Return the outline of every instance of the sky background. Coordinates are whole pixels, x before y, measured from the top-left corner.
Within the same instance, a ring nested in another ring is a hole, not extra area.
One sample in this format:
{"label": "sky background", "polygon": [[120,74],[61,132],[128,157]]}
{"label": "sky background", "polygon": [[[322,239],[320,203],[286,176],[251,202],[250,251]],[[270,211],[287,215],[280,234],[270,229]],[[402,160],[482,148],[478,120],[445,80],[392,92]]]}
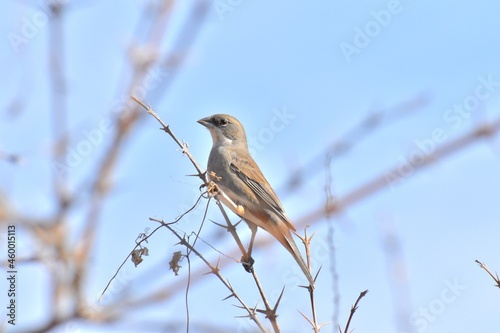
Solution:
{"label": "sky background", "polygon": [[[94,132],[97,144],[68,172],[70,190],[90,180],[110,141],[117,102],[123,102],[131,72],[130,62],[156,47],[160,55],[180,48],[182,61],[176,73],[157,66],[150,70],[153,86],[146,99],[180,139],[187,141],[194,158],[204,167],[212,144],[209,132],[195,121],[215,113],[230,113],[244,124],[253,155],[280,198],[291,219],[296,222],[325,203],[325,150],[334,142],[345,139],[363,120],[377,112],[401,115],[394,119],[386,119],[376,130],[353,140],[355,144],[347,153],[333,160],[329,169],[332,194],[338,199],[394,168],[401,168],[394,182],[388,175],[386,187],[345,208],[340,214],[313,222],[308,232],[317,232],[312,246],[315,268],[323,267],[317,282],[318,322],[331,322],[338,310],[338,323],[345,326],[351,306],[361,291],[368,289],[350,326],[357,332],[418,333],[499,332],[500,296],[490,277],[473,262],[478,259],[499,271],[500,137],[480,139],[415,172],[416,160],[485,124],[500,119],[500,3],[489,1],[295,1],[212,1],[191,45],[185,50],[180,28],[197,1],[176,2],[161,44],[138,49],[149,19],[142,10],[155,1],[69,1],[64,16],[64,44],[67,111],[71,139],[64,163]],[[57,175],[51,151],[53,147],[49,57],[49,23],[36,21],[45,7],[24,1],[6,1],[0,17],[2,80],[0,94],[0,151],[21,155],[21,165],[0,160],[0,191],[14,211],[38,218],[50,217],[56,209],[50,181]],[[196,201],[200,179],[185,176],[196,171],[152,117],[145,116],[126,143],[113,177],[113,188],[104,205],[84,293],[94,303],[122,261],[130,251],[138,234],[157,225],[148,220],[149,216],[172,221]],[[255,251],[256,268],[272,302],[286,285],[278,318],[283,332],[305,332],[311,330],[297,310],[309,314],[308,295],[293,282],[305,283],[291,256],[277,244]],[[183,250],[169,232],[163,229],[149,239],[150,256],[136,268],[128,260],[120,276],[123,287],[109,294],[129,293],[131,298],[159,287],[185,288],[187,262],[177,277],[167,268],[172,251]],[[231,300],[221,301],[229,293],[214,276],[205,276],[189,290],[192,331],[203,331],[197,324],[202,323],[231,331],[251,332],[252,322],[234,316],[245,314]],[[105,332],[150,331],[141,322],[175,323],[183,331],[185,292],[179,292],[170,300],[134,311],[125,321],[107,326],[77,322],[55,328],[54,332]],[[42,323],[49,314],[47,284],[50,277],[36,264],[19,266],[18,331]],[[222,271],[251,306],[258,301],[253,282],[237,263],[228,262]],[[201,236],[223,252],[234,247],[229,235],[210,223],[206,223]],[[69,215],[73,238],[78,237],[86,212],[85,206],[76,206]],[[198,229],[206,202],[202,202],[197,211],[178,224],[187,233]],[[299,188],[290,191],[285,185],[294,171],[312,162],[319,166],[308,169]],[[328,223],[334,227],[334,258],[340,298],[336,305],[331,272],[332,259]],[[13,33],[21,37],[29,23],[39,23],[21,45],[12,44]],[[34,246],[18,235],[18,253],[30,254]],[[193,273],[206,270],[196,257],[191,258]],[[201,244],[211,262],[217,262],[218,253]],[[220,213],[212,203],[207,217],[220,221]],[[170,81],[167,93],[159,94],[155,86]],[[321,332],[338,331],[331,324]],[[257,237],[264,240],[269,236],[261,230]],[[238,229],[247,240],[247,227]]]}

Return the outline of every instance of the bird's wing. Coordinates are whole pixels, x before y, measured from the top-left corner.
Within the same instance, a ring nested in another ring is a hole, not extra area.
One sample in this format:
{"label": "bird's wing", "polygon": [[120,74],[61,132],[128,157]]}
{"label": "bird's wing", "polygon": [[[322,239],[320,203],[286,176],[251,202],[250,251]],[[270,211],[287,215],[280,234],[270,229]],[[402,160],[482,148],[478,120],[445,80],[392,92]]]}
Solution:
{"label": "bird's wing", "polygon": [[237,175],[240,180],[250,188],[258,199],[268,205],[274,213],[278,215],[286,224],[290,229],[295,230],[295,228],[287,216],[276,194],[268,182],[255,162],[249,157],[244,159],[233,156],[230,166],[231,170]]}

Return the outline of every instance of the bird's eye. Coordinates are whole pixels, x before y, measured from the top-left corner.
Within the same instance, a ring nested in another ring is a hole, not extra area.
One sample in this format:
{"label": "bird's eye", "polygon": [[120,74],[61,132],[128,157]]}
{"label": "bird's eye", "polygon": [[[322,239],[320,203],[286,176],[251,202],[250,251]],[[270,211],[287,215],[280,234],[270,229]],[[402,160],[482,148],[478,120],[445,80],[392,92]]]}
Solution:
{"label": "bird's eye", "polygon": [[226,119],[221,119],[220,122],[220,126],[225,126],[230,122]]}

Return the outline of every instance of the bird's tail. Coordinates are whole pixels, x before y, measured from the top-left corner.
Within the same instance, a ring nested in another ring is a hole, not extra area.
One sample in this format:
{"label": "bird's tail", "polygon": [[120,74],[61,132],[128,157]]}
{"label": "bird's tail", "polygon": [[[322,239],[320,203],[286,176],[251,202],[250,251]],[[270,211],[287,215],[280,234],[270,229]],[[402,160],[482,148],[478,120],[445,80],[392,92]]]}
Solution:
{"label": "bird's tail", "polygon": [[306,263],[301,254],[290,232],[287,233],[289,234],[285,236],[283,241],[280,242],[285,246],[285,247],[292,255],[308,280],[310,285],[314,288],[315,283],[313,278],[308,268]]}

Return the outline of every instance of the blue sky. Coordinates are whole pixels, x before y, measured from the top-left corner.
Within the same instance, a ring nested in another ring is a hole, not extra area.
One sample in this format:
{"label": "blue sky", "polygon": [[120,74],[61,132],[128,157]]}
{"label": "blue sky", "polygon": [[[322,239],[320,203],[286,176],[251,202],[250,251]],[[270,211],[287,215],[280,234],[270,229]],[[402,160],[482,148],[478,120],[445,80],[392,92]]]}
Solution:
{"label": "blue sky", "polygon": [[[319,155],[369,115],[421,97],[425,102],[419,109],[381,127],[359,142],[346,154],[331,163],[332,193],[341,199],[352,190],[398,166],[408,166],[408,160],[449,143],[482,124],[500,118],[500,45],[498,41],[500,4],[490,1],[375,1],[341,2],[232,1],[213,0],[194,42],[183,56],[182,66],[176,74],[156,67],[149,74],[158,85],[173,79],[165,95],[152,88],[150,96],[154,109],[189,146],[198,163],[205,165],[211,145],[210,135],[196,120],[214,113],[229,113],[241,120],[254,143],[254,156],[272,185],[281,190],[291,173]],[[368,289],[351,326],[358,332],[498,332],[498,294],[491,279],[474,262],[475,258],[485,262],[494,270],[500,270],[498,255],[500,179],[500,142],[498,136],[488,140],[479,140],[346,208],[329,221],[319,219],[309,229],[316,232],[317,265],[324,265],[318,283],[318,315],[321,322],[332,321],[333,308],[327,223],[333,223],[340,294],[339,321],[343,325],[359,292]],[[70,173],[71,189],[91,178],[111,139],[114,104],[121,102],[131,76],[130,63],[147,29],[148,17],[141,14],[147,2],[95,1],[85,4],[69,1],[64,24],[68,121],[72,139],[69,147],[76,150],[97,128],[101,130],[98,142]],[[15,166],[0,160],[0,189],[16,210],[38,217],[47,217],[56,210],[50,181],[54,174],[51,158],[52,140],[48,50],[49,26],[42,23],[17,50],[8,39],[13,34],[22,35],[24,26],[42,16],[40,7],[21,2],[6,2],[1,21],[3,82],[0,94],[0,150],[21,155],[24,163]],[[186,175],[195,171],[151,117],[145,117],[126,143],[113,178],[114,187],[106,202],[98,227],[98,238],[85,291],[89,299],[94,301],[132,247],[138,234],[153,225],[148,216],[172,220],[195,201],[200,181]],[[306,293],[286,281],[286,273],[296,263],[277,245],[256,251],[255,257],[262,281],[273,296],[287,285],[279,319],[284,332],[305,332],[308,324],[295,310],[308,311]],[[127,290],[133,297],[159,286],[175,286],[186,279],[186,271],[176,278],[166,269],[171,251],[180,249],[171,235],[164,230],[149,240],[150,256],[136,269],[129,261],[124,268]],[[244,331],[253,326],[235,316],[242,314],[230,301],[220,302],[228,293],[214,277],[206,276],[190,291],[191,319],[194,324],[210,317],[209,322]],[[46,275],[35,265],[26,265],[19,273],[19,323],[29,325],[39,322],[47,315]],[[296,192],[277,191],[291,218],[297,221],[324,203],[325,170],[322,166],[307,174],[307,180]],[[134,312],[140,316],[127,319],[134,324],[141,320],[183,322],[183,292],[170,301]],[[185,1],[174,6],[169,27],[158,47],[160,56],[184,43],[175,38],[195,1]],[[251,305],[258,300],[252,282],[238,264],[230,263],[223,270]],[[201,233],[221,250],[233,248],[231,238],[209,223]],[[84,205],[72,209],[69,222],[76,238],[86,214]],[[124,331],[133,325],[100,326],[75,323],[73,328],[83,331]],[[205,205],[179,225],[185,231],[197,230]],[[389,252],[386,239],[394,232],[397,252]],[[30,253],[34,246],[18,239],[19,252]],[[231,3],[231,9],[221,13],[214,6]],[[22,101],[19,112],[9,112],[14,101]],[[215,207],[210,208],[209,218],[221,219]],[[356,48],[356,53],[346,55],[346,46]],[[331,325],[321,330],[329,333],[337,329]],[[193,269],[203,266],[193,257]],[[262,230],[257,236],[263,240],[268,236]],[[212,260],[217,261],[217,253],[209,252]]]}

